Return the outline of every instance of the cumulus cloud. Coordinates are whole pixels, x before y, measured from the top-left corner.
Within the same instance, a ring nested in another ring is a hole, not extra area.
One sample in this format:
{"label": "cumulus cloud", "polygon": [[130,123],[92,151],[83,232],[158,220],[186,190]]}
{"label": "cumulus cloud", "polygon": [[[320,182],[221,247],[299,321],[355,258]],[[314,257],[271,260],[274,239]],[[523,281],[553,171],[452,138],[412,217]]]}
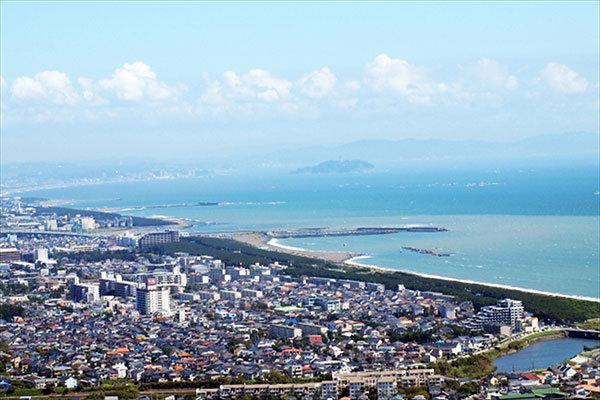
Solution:
{"label": "cumulus cloud", "polygon": [[100,90],[114,93],[120,100],[129,101],[138,101],[146,99],[155,100],[161,100],[175,97],[177,93],[176,89],[169,86],[162,82],[157,81],[155,73],[143,62],[138,61],[131,63],[126,63],[121,67],[116,69],[111,78],[100,80],[96,85]]}
{"label": "cumulus cloud", "polygon": [[349,80],[351,81],[347,81],[343,84],[344,88],[350,91],[355,91],[359,90],[361,86],[360,81],[356,80]]}
{"label": "cumulus cloud", "polygon": [[79,102],[79,95],[73,87],[71,81],[65,73],[56,71],[43,71],[31,77],[24,76],[16,78],[11,88],[11,95],[18,99],[28,100],[47,100],[56,104],[66,104],[71,105]]}
{"label": "cumulus cloud", "polygon": [[323,67],[322,69],[309,72],[303,75],[298,82],[301,92],[305,95],[312,98],[318,98],[329,94],[333,89],[336,82],[336,78],[335,76],[328,67]]}
{"label": "cumulus cloud", "polygon": [[[318,116],[323,109],[331,107],[343,110],[382,111],[396,110],[399,97],[409,103],[427,105],[449,103],[467,105],[474,104],[497,107],[503,105],[503,96],[526,95],[516,90],[522,87],[526,90],[531,83],[510,74],[508,67],[493,59],[482,58],[468,66],[460,67],[457,75],[444,83],[434,78],[431,70],[399,58],[393,58],[384,53],[365,63],[362,76],[346,77],[341,81],[327,66],[290,77],[282,77],[263,69],[251,69],[243,74],[230,71],[211,77],[206,73],[202,74],[205,84],[202,90],[193,94],[194,102],[187,103],[184,94],[187,89],[182,85],[171,85],[160,80],[150,66],[140,61],[125,63],[99,80],[82,77],[70,79],[65,73],[57,71],[44,71],[32,76],[22,76],[8,83],[0,76],[3,97],[2,107],[23,115],[23,119],[46,118],[50,119],[61,114],[75,118],[117,115],[134,110],[144,116],[166,115],[165,109],[172,115],[245,115],[254,118],[271,118],[274,114],[305,118]],[[532,85],[544,83],[555,91],[565,93],[579,93],[588,90],[588,81],[564,65],[549,62]],[[30,104],[25,100],[36,100]],[[49,109],[48,104],[56,105]]]}
{"label": "cumulus cloud", "polygon": [[509,75],[508,71],[508,67],[495,60],[486,58],[481,58],[475,65],[471,67],[469,72],[476,77],[478,81],[487,85],[512,90],[517,89],[519,85],[517,78],[513,75]]}
{"label": "cumulus cloud", "polygon": [[[246,99],[255,98],[260,100],[269,102],[284,99],[289,95],[292,84],[290,81],[276,77],[269,72],[262,69],[253,69],[248,72],[240,76],[231,71],[226,71],[223,75],[223,86],[220,91],[220,94],[233,99]],[[214,91],[215,85],[213,82],[210,88]]]}
{"label": "cumulus cloud", "polygon": [[130,102],[147,100],[154,101],[174,98],[185,88],[181,87],[172,87],[156,79],[156,74],[144,62],[135,62],[130,64],[126,63],[121,67],[116,69],[110,78],[95,81],[87,78],[77,78],[77,86],[73,85],[70,78],[64,72],[54,71],[45,71],[38,73],[32,77],[24,76],[16,78],[12,85],[10,90],[13,98],[21,100],[39,100],[57,104],[70,105],[81,104],[89,106],[110,104],[108,99],[113,98]]}
{"label": "cumulus cloud", "polygon": [[441,83],[436,83],[429,79],[426,68],[411,64],[405,60],[390,57],[386,54],[380,54],[373,61],[366,64],[364,76],[365,82],[375,90],[381,92],[389,90],[406,97],[409,102],[421,104],[431,104],[431,95],[433,94],[446,92],[451,90],[451,86]]}
{"label": "cumulus cloud", "polygon": [[564,93],[581,93],[586,91],[588,86],[588,82],[585,78],[579,77],[579,74],[575,71],[562,64],[552,62],[547,64],[541,73],[542,78],[546,81],[550,88],[557,92]]}

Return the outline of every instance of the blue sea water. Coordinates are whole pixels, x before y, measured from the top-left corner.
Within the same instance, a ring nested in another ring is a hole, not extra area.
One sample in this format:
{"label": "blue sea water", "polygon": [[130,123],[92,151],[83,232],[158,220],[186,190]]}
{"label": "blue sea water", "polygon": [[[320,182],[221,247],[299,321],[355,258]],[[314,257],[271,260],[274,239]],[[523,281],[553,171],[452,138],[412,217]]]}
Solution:
{"label": "blue sea water", "polygon": [[[361,262],[388,268],[579,296],[600,297],[598,167],[546,168],[538,169],[464,171],[394,172],[342,175],[214,176],[200,178],[94,185],[28,192],[26,196],[37,196],[68,201],[73,207],[110,208],[125,214],[145,216],[161,215],[188,218],[198,222],[191,230],[202,232],[265,230],[282,228],[426,225],[446,227],[449,231],[436,233],[401,233],[389,235],[293,239],[281,240],[282,244],[310,249],[359,252],[371,257]],[[402,250],[403,245],[449,253],[451,257],[437,257]],[[220,202],[219,206],[164,207],[168,205],[192,205],[203,201]]]}
{"label": "blue sea water", "polygon": [[[370,257],[356,262],[394,269],[465,280],[506,285],[564,294],[598,297],[600,276],[598,266],[598,217],[562,216],[467,215],[439,216],[411,216],[395,222],[402,223],[441,226],[447,228],[448,232],[428,233],[417,233],[403,232],[389,235],[287,239],[277,241],[285,245],[315,250],[319,249],[360,252]],[[406,246],[450,254],[450,257],[438,257],[402,249]]]}

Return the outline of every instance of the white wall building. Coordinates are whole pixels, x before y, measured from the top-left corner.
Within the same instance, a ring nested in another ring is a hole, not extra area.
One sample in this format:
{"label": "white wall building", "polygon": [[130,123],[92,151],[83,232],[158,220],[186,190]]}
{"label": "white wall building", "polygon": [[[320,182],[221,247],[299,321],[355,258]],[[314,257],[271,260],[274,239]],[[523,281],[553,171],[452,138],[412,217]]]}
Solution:
{"label": "white wall building", "polygon": [[156,278],[148,278],[145,287],[143,286],[136,290],[136,308],[138,312],[143,315],[151,315],[157,312],[166,313],[170,313],[170,308],[169,287],[159,287],[156,282]]}

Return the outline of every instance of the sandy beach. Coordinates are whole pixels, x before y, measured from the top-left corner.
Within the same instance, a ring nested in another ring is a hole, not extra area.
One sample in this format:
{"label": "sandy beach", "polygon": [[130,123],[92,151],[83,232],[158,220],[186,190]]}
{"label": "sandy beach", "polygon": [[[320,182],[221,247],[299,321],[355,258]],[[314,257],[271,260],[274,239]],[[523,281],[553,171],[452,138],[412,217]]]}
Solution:
{"label": "sandy beach", "polygon": [[192,225],[189,220],[180,218],[164,216],[160,215],[152,216],[146,218],[156,219],[164,221],[169,222],[169,225],[165,226],[166,229],[172,229],[179,230],[191,227]]}
{"label": "sandy beach", "polygon": [[400,272],[425,278],[442,280],[469,284],[473,284],[504,289],[512,290],[529,293],[565,298],[590,301],[600,303],[600,299],[591,297],[559,294],[537,290],[517,287],[506,285],[480,282],[471,280],[459,279],[427,274],[419,273],[412,271],[402,270],[398,270],[367,264],[356,262],[358,260],[371,258],[368,256],[358,256],[344,261],[345,264],[357,267],[366,268],[388,272]]}
{"label": "sandy beach", "polygon": [[278,243],[277,239],[274,239],[263,233],[255,232],[257,233],[246,233],[235,235],[232,238],[239,241],[262,249],[284,252],[295,255],[322,259],[336,263],[342,263],[361,256],[363,254],[347,252],[321,251],[312,251],[304,249],[287,246]]}
{"label": "sandy beach", "polygon": [[425,278],[480,285],[529,293],[565,298],[590,301],[600,303],[600,299],[591,297],[559,294],[537,290],[517,287],[506,285],[489,283],[425,274],[412,271],[392,269],[359,262],[371,258],[369,256],[347,252],[319,251],[313,251],[279,244],[276,239],[270,237],[264,233],[256,232],[233,235],[232,239],[263,249],[283,252],[296,255],[323,259],[331,262],[344,264],[356,267],[388,272],[401,272]]}

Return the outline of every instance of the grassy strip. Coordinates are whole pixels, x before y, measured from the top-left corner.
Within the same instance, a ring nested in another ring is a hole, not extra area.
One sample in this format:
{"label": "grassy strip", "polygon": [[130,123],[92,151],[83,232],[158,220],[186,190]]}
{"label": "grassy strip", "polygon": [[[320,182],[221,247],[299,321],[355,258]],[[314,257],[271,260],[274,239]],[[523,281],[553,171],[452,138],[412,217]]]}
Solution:
{"label": "grassy strip", "polygon": [[586,321],[575,324],[577,328],[593,330],[600,330],[600,318],[596,318],[594,319],[590,319]]}
{"label": "grassy strip", "polygon": [[554,337],[565,337],[559,329],[554,331],[542,332],[542,333],[530,335],[517,341],[512,342],[508,343],[504,346],[501,346],[501,354],[497,355],[500,356],[519,351],[532,344],[539,341],[546,340],[550,340]]}
{"label": "grassy strip", "polygon": [[[517,341],[510,342],[511,344],[515,344],[524,345],[539,338],[546,336],[549,336],[561,334],[564,332],[561,330],[552,330],[550,331],[538,332],[527,336],[522,338]],[[505,346],[510,338],[508,338],[498,344],[502,347]]]}

